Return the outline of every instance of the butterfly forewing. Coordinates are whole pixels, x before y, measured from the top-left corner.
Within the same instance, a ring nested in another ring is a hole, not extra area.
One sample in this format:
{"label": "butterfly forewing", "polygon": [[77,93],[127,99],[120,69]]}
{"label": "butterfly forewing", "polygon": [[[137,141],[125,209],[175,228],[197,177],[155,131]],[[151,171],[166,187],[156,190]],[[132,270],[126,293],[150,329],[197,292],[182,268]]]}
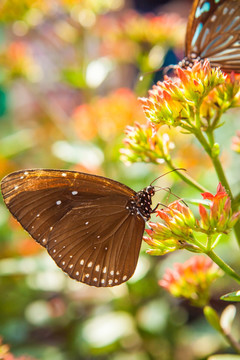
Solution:
{"label": "butterfly forewing", "polygon": [[56,263],[71,277],[79,281],[96,286],[112,286],[120,284],[130,278],[133,274],[136,266],[145,224],[144,220],[138,215],[133,216],[126,207],[130,198],[136,194],[133,190],[122,184],[107,178],[71,171],[47,170],[29,170],[12,173],[2,180],[2,192],[5,203],[13,215],[37,242],[46,247],[49,253]]}
{"label": "butterfly forewing", "polygon": [[223,71],[229,72],[233,71],[240,72],[240,0],[195,0],[190,14],[187,28],[186,43],[186,56],[190,59],[199,58],[203,59],[208,58],[213,66],[220,66]]}

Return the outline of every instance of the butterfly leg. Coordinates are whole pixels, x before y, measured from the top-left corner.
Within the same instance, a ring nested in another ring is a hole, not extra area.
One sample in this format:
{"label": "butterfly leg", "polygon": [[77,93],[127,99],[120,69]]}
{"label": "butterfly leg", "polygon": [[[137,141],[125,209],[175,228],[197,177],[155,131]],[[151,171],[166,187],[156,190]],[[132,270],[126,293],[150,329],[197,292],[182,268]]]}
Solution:
{"label": "butterfly leg", "polygon": [[144,217],[144,215],[138,210],[140,209],[137,209],[137,213],[141,216],[145,223],[146,222],[148,221],[148,219]]}

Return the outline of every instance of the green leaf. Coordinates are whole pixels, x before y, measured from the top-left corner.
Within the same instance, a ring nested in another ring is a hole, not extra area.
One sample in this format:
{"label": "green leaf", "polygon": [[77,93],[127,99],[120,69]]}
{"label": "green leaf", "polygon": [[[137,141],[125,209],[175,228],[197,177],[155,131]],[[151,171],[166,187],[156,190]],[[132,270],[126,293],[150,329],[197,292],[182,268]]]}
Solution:
{"label": "green leaf", "polygon": [[62,76],[64,81],[68,83],[70,85],[77,88],[87,88],[87,86],[84,73],[83,72],[81,69],[74,69],[68,68],[70,69],[64,69],[62,72]]}
{"label": "green leaf", "polygon": [[34,146],[34,142],[35,132],[32,130],[28,129],[24,129],[19,131],[5,137],[0,140],[0,152],[1,156],[8,158],[10,158],[18,154],[23,151],[27,150],[32,147]]}
{"label": "green leaf", "polygon": [[220,299],[225,301],[229,301],[240,302],[240,290],[237,290],[239,291],[229,293],[222,296]]}
{"label": "green leaf", "polygon": [[209,306],[205,306],[203,310],[205,316],[207,320],[213,328],[217,330],[218,332],[222,332],[221,326],[220,323],[220,319],[217,313],[213,308]]}

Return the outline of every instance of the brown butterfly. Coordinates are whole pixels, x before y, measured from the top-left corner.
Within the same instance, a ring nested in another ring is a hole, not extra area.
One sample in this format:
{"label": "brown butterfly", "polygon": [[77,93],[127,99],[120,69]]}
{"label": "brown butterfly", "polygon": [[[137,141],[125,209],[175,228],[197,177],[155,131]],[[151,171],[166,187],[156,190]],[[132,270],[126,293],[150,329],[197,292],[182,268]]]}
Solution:
{"label": "brown butterfly", "polygon": [[60,268],[72,278],[90,285],[100,287],[108,287],[118,285],[128,280],[134,274],[139,255],[145,224],[155,210],[151,208],[152,203],[151,199],[155,192],[155,188],[151,185],[138,192],[135,191],[121,183],[107,178],[74,171],[39,169],[17,171],[8,175],[1,181],[1,190],[5,203],[12,214],[35,240],[47,249],[49,254]]}
{"label": "brown butterfly", "polygon": [[240,0],[194,0],[190,15],[189,16],[185,44],[185,51],[186,57],[181,61],[179,65],[184,67],[191,66],[195,60],[201,60],[208,58],[212,66],[219,67],[226,72],[232,72],[230,71],[240,72]]}

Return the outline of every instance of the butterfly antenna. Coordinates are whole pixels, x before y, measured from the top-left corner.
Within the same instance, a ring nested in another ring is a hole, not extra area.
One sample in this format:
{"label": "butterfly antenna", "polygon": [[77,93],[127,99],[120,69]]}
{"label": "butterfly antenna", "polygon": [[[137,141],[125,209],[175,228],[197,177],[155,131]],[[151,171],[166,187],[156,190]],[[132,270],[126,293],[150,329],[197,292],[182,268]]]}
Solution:
{"label": "butterfly antenna", "polygon": [[184,168],[178,168],[174,169],[165,173],[161,175],[155,179],[150,183],[150,186],[152,186],[152,185],[155,181],[168,174],[172,172],[181,170],[186,171],[186,169]]}
{"label": "butterfly antenna", "polygon": [[165,68],[161,67],[160,68],[147,72],[144,73],[139,76],[139,80],[142,81],[144,77],[155,73]]}
{"label": "butterfly antenna", "polygon": [[188,207],[188,206],[182,198],[181,198],[171,191],[171,188],[167,187],[164,187],[156,186],[153,188],[158,188],[158,190],[156,190],[156,192],[162,190],[163,190],[167,192],[171,195],[175,196],[177,199],[181,200],[184,204],[185,205]]}
{"label": "butterfly antenna", "polygon": [[163,68],[163,74],[164,76],[168,74],[169,70],[175,70],[177,67],[177,65],[169,65]]}

